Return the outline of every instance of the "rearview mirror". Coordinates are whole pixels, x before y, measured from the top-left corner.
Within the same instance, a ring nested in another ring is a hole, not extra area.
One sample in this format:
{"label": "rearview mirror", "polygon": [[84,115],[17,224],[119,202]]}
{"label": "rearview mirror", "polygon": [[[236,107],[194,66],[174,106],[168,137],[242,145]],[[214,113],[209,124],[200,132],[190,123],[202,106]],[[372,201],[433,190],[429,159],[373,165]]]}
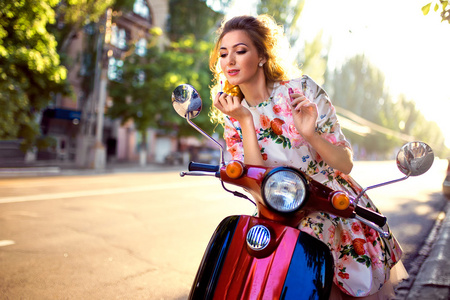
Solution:
{"label": "rearview mirror", "polygon": [[172,103],[173,107],[178,114],[183,118],[192,119],[196,117],[200,114],[202,107],[202,101],[198,92],[193,86],[186,84],[182,84],[175,88],[172,94]]}
{"label": "rearview mirror", "polygon": [[428,171],[432,165],[434,161],[434,155],[433,151],[430,146],[423,142],[409,142],[403,146],[400,150],[397,155],[397,165],[400,171],[404,174],[408,176],[416,176],[421,175]]}

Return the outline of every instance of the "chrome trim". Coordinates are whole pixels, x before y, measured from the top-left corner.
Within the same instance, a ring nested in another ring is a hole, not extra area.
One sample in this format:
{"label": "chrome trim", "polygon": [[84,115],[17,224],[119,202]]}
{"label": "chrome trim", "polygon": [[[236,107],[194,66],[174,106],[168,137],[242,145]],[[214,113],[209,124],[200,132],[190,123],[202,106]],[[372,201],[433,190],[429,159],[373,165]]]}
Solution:
{"label": "chrome trim", "polygon": [[246,239],[247,243],[248,246],[253,250],[258,251],[262,250],[267,247],[270,241],[271,235],[270,237],[270,232],[267,227],[266,227],[262,225],[255,225],[248,231]]}

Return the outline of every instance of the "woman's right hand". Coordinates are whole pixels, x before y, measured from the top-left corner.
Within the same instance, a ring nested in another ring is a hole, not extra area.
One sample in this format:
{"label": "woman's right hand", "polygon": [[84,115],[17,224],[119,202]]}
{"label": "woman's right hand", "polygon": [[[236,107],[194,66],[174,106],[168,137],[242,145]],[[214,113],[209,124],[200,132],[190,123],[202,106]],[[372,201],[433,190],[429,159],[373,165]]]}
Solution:
{"label": "woman's right hand", "polygon": [[235,119],[241,123],[247,119],[252,117],[252,116],[249,110],[241,104],[241,99],[236,96],[232,96],[222,92],[221,92],[216,95],[213,105],[223,113],[228,116]]}

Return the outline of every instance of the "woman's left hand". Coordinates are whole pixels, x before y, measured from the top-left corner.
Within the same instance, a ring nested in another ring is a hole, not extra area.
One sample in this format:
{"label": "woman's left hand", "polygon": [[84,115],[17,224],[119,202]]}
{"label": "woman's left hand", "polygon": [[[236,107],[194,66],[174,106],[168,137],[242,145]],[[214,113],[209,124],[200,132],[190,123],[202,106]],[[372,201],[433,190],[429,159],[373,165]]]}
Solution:
{"label": "woman's left hand", "polygon": [[318,110],[317,105],[309,100],[306,96],[301,93],[290,93],[291,104],[290,102],[294,123],[296,128],[299,133],[306,139],[307,139],[315,134],[316,123],[318,116]]}

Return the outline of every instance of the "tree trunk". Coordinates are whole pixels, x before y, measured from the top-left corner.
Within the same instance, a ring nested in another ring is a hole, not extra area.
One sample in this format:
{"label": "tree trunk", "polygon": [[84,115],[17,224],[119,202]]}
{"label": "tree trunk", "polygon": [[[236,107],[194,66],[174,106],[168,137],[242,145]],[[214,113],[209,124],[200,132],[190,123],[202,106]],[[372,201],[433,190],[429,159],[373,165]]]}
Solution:
{"label": "tree trunk", "polygon": [[145,129],[141,131],[142,137],[142,139],[139,151],[139,156],[140,166],[146,166],[147,164],[147,129]]}

